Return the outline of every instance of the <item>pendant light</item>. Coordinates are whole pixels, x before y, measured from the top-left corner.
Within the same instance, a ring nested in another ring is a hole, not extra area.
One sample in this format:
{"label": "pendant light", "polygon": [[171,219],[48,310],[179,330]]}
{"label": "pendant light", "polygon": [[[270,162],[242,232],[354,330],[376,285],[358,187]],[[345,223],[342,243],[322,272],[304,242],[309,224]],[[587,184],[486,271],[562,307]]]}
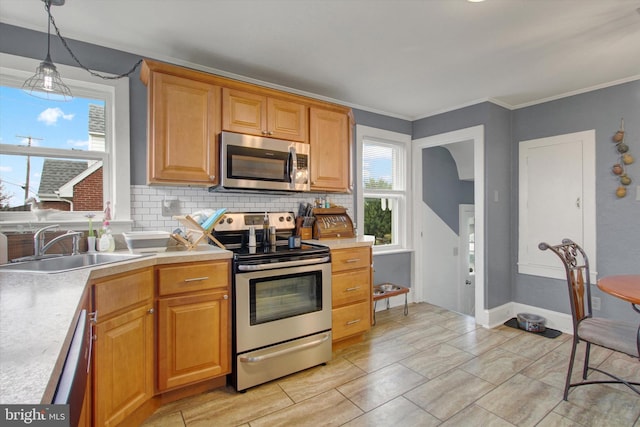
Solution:
{"label": "pendant light", "polygon": [[59,101],[70,101],[72,97],[71,91],[62,80],[50,56],[51,18],[50,8],[52,4],[57,5],[63,5],[66,0],[42,0],[45,4],[45,9],[47,10],[48,20],[47,49],[47,53],[46,57],[37,68],[36,72],[33,76],[26,80],[22,87],[24,91],[33,96],[45,99]]}

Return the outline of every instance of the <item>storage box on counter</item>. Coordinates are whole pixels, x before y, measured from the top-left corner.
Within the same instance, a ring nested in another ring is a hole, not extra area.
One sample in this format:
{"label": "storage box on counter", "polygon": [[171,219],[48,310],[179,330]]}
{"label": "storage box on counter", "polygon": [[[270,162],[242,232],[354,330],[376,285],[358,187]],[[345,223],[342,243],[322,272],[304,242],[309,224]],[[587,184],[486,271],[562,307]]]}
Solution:
{"label": "storage box on counter", "polygon": [[131,232],[123,232],[122,234],[131,253],[154,252],[162,252],[166,251],[168,242],[170,238],[170,233],[163,231],[135,231]]}

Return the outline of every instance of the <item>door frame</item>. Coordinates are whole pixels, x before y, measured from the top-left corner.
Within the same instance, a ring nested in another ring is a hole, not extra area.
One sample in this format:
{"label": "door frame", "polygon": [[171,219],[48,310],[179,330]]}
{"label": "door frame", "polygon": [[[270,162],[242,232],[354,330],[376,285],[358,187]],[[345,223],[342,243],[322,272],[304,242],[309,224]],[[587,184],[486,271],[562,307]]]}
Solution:
{"label": "door frame", "polygon": [[485,241],[484,237],[485,225],[484,214],[485,194],[484,139],[484,124],[471,127],[418,139],[412,141],[412,150],[413,190],[414,194],[412,207],[414,222],[414,230],[412,238],[415,256],[413,266],[415,281],[415,301],[424,301],[424,288],[426,283],[424,279],[422,269],[423,263],[419,262],[425,251],[423,245],[422,226],[420,219],[422,205],[422,149],[441,146],[464,141],[473,140],[474,154],[474,189],[476,248],[476,278],[475,301],[475,322],[485,327],[489,326],[489,314],[485,307]]}

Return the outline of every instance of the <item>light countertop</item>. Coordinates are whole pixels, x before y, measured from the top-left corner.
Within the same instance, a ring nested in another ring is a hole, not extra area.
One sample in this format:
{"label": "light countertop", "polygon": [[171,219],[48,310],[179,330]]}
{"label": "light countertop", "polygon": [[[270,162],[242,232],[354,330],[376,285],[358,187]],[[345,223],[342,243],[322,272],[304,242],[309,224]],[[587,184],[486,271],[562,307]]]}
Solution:
{"label": "light countertop", "polygon": [[0,404],[40,404],[50,382],[57,383],[78,312],[78,308],[87,284],[91,280],[115,274],[155,265],[232,258],[232,252],[203,244],[193,251],[173,250],[141,258],[90,268],[51,274],[0,271]]}
{"label": "light countertop", "polygon": [[327,246],[331,249],[341,249],[357,247],[368,246],[372,246],[375,240],[375,236],[367,235],[360,235],[353,238],[325,239],[315,240],[306,240],[306,242],[316,244]]}

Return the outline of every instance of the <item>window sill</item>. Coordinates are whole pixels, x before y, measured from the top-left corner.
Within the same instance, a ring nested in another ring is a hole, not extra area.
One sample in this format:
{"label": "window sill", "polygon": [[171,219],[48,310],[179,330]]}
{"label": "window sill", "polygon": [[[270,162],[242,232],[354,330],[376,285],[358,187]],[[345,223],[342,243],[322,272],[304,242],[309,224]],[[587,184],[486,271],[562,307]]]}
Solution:
{"label": "window sill", "polygon": [[[81,231],[88,230],[88,220],[85,218],[81,219],[36,221],[26,221],[6,220],[0,221],[0,232],[32,233],[41,228],[46,226],[58,224],[61,230],[74,230]],[[114,233],[120,233],[124,231],[130,231],[133,224],[133,220],[110,220],[110,227]],[[93,230],[99,230],[102,226],[102,221],[94,218],[93,223]]]}
{"label": "window sill", "polygon": [[404,253],[410,253],[414,252],[414,250],[409,248],[401,248],[385,249],[379,248],[381,249],[376,250],[376,246],[373,246],[373,256],[384,255],[388,255]]}

